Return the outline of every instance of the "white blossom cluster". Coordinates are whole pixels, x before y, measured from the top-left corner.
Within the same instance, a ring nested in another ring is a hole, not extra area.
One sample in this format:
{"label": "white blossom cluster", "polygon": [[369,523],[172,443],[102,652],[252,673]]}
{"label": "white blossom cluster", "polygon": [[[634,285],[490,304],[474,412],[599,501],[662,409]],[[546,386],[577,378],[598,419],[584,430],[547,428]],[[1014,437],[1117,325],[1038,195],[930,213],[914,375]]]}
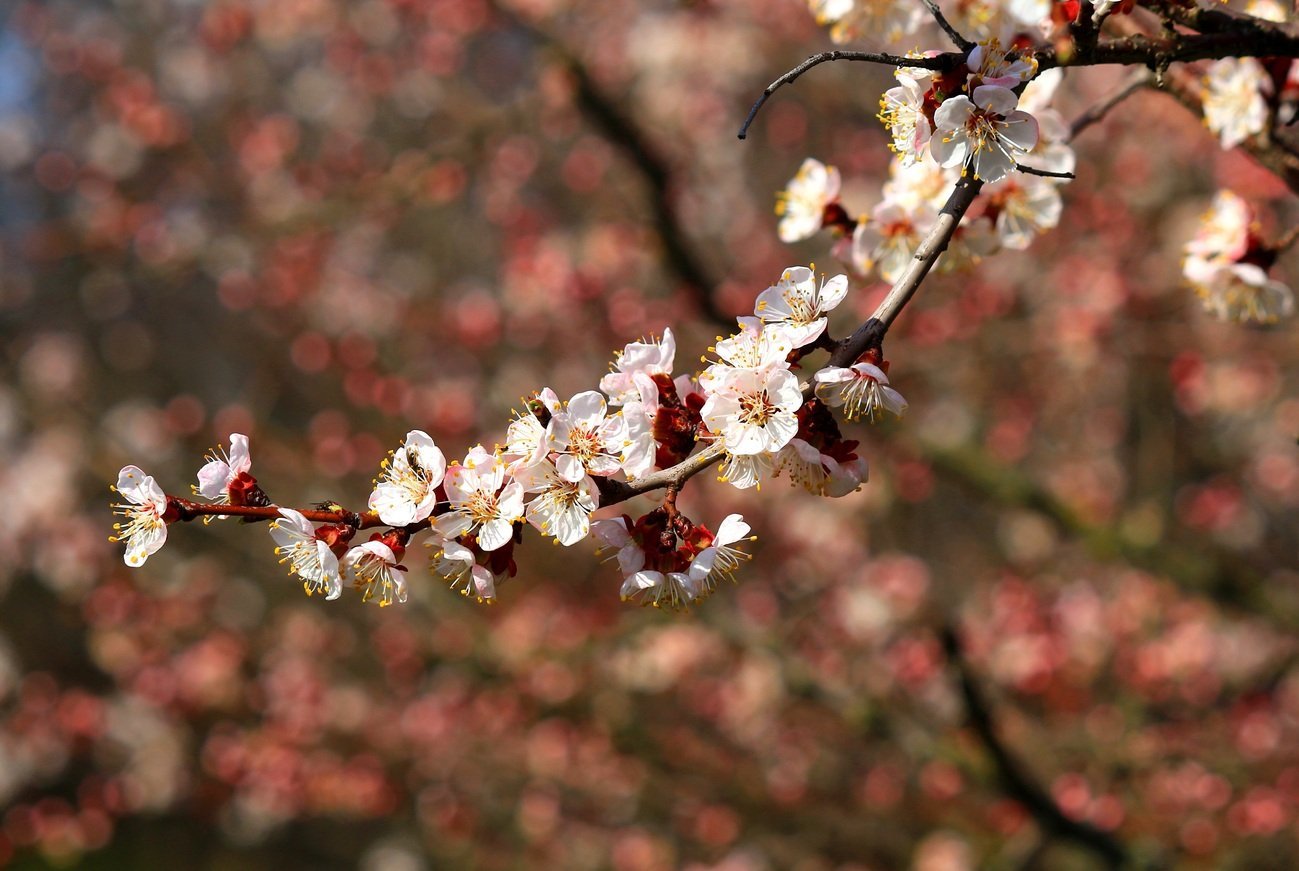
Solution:
{"label": "white blossom cluster", "polygon": [[[1006,52],[994,38],[972,48],[963,67],[945,75],[918,68],[897,69],[898,85],[882,95],[880,117],[889,130],[895,155],[881,200],[867,213],[852,221],[838,201],[841,180],[838,170],[809,157],[777,200],[779,238],[788,243],[805,239],[830,226],[843,237],[834,252],[864,277],[876,272],[882,280],[893,283],[901,276],[918,244],[933,226],[951,190],[963,172],[985,181],[978,206],[953,238],[945,266],[960,266],[1004,248],[1025,249],[1036,235],[1058,225],[1062,207],[1059,190],[1077,161],[1068,144],[1069,126],[1051,104],[1062,75],[1058,68],[1036,76],[1036,64],[1012,51]],[[1013,172],[1020,165],[1064,176],[1053,177]]]}
{"label": "white blossom cluster", "polygon": [[1293,293],[1286,285],[1269,277],[1268,270],[1276,253],[1261,241],[1251,209],[1243,199],[1230,191],[1222,190],[1217,193],[1211,207],[1202,218],[1200,229],[1185,248],[1183,275],[1210,314],[1224,320],[1268,324],[1293,314],[1295,306]]}
{"label": "white blossom cluster", "polygon": [[[407,600],[405,553],[414,534],[427,534],[431,571],[456,589],[483,602],[495,600],[497,586],[516,571],[514,553],[526,524],[567,547],[593,536],[602,547],[616,548],[624,598],[679,609],[713,592],[719,579],[734,579],[750,529],[739,515],[727,516],[714,532],[680,515],[670,494],[662,506],[634,520],[628,515],[592,520],[601,502],[601,480],[636,481],[656,469],[683,461],[701,445],[720,445],[722,480],[744,489],[780,475],[818,495],[843,496],[867,480],[867,462],[856,454],[857,442],[843,439],[829,407],[842,407],[848,419],[903,412],[907,402],[889,385],[883,362],[864,359],[849,367],[826,367],[804,386],[791,367],[824,341],[829,315],[848,294],[847,276],[819,277],[811,269],[799,266],[785,269],[777,282],[758,295],[753,316],[739,318],[736,332],[709,349],[716,357],[701,373],[674,375],[676,343],[670,328],[659,339],[630,343],[618,355],[598,386],[563,401],[549,388],[540,389],[509,425],[504,446],[475,445],[451,463],[429,433],[413,429],[383,463],[369,498],[367,527],[387,526],[362,543],[352,542],[363,521],[329,505],[324,512],[336,522],[315,523],[302,511],[273,505],[252,476],[248,437],[231,433],[229,454],[215,449],[199,473],[195,494],[234,511],[260,505],[258,517],[274,517],[269,527],[278,556],[309,593],[336,600],[348,585],[382,606]],[[138,567],[165,542],[167,527],[196,506],[170,496],[136,466],[127,466],[119,474],[116,537],[126,543],[126,564]]]}

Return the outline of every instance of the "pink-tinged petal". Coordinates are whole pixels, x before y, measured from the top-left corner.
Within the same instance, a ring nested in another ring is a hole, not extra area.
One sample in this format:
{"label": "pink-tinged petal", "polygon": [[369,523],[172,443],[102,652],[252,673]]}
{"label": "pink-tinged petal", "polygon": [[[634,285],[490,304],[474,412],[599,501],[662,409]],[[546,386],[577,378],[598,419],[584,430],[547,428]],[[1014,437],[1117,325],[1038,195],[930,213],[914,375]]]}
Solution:
{"label": "pink-tinged petal", "polygon": [[153,506],[155,514],[161,517],[166,510],[167,496],[165,492],[152,476],[145,476],[136,493],[144,500],[139,504],[147,504]]}
{"label": "pink-tinged petal", "polygon": [[788,370],[778,370],[770,375],[765,386],[768,397],[776,407],[789,412],[795,411],[803,404],[803,399],[797,376]]}
{"label": "pink-tinged petal", "polygon": [[852,370],[848,368],[838,367],[827,367],[818,371],[814,377],[814,381],[820,384],[834,384],[852,380],[855,376]]}
{"label": "pink-tinged petal", "polygon": [[511,481],[500,493],[497,500],[498,515],[510,522],[522,518],[524,509],[524,492],[522,486],[517,481]]}
{"label": "pink-tinged petal", "polygon": [[684,598],[684,603],[688,603],[698,598],[703,592],[702,581],[697,581],[687,573],[673,572],[668,575],[669,580],[674,583],[683,594]]}
{"label": "pink-tinged petal", "polygon": [[198,489],[200,494],[208,499],[215,499],[223,495],[232,476],[230,467],[222,460],[213,460],[202,466],[197,475],[199,484]]}
{"label": "pink-tinged petal", "polygon": [[165,543],[167,535],[167,525],[160,524],[145,529],[128,539],[129,548],[124,554],[124,562],[130,567],[139,567],[143,565],[149,556],[157,552]]}
{"label": "pink-tinged petal", "polygon": [[862,457],[846,464],[840,465],[831,458],[823,456],[823,462],[830,470],[824,489],[824,495],[833,498],[839,498],[857,490],[868,478],[868,468],[867,461]]}
{"label": "pink-tinged petal", "polygon": [[591,529],[593,534],[608,546],[621,548],[631,540],[625,521],[622,517],[613,518],[597,520],[592,523]]}
{"label": "pink-tinged petal", "polygon": [[371,494],[368,501],[369,508],[377,513],[384,524],[394,527],[406,526],[420,519],[417,515],[418,507],[404,488],[391,484],[379,484]]}
{"label": "pink-tinged petal", "polygon": [[849,371],[853,373],[852,377],[869,377],[877,381],[882,384],[888,384],[889,380],[883,370],[872,364],[863,362],[855,364]]}
{"label": "pink-tinged petal", "polygon": [[616,474],[622,467],[621,461],[617,458],[609,455],[597,455],[590,460],[587,470],[589,474],[599,477],[607,477]]}
{"label": "pink-tinged petal", "polygon": [[801,348],[815,341],[824,331],[828,321],[824,316],[804,325],[784,324],[794,348]]}
{"label": "pink-tinged petal", "polygon": [[586,469],[580,459],[571,454],[560,454],[555,461],[556,468],[560,477],[566,481],[573,483],[580,481],[586,474]]}
{"label": "pink-tinged petal", "polygon": [[762,291],[756,298],[754,312],[758,317],[764,320],[774,320],[788,318],[791,312],[784,298],[783,288],[779,285],[773,285]]}
{"label": "pink-tinged petal", "polygon": [[142,499],[135,498],[144,482],[149,478],[138,466],[128,465],[119,470],[119,475],[115,489],[134,504],[144,504]]}
{"label": "pink-tinged petal", "polygon": [[571,433],[573,429],[573,422],[567,413],[561,411],[553,415],[546,428],[546,435],[544,441],[550,445],[553,450],[562,450],[568,446]]}
{"label": "pink-tinged petal", "polygon": [[434,521],[433,530],[436,535],[445,539],[453,539],[468,532],[473,527],[473,521],[468,515],[456,512],[441,515]]}
{"label": "pink-tinged petal", "polygon": [[907,409],[908,403],[902,395],[892,388],[887,386],[880,387],[882,406],[888,411],[900,417]]}
{"label": "pink-tinged petal", "polygon": [[763,427],[755,424],[747,423],[736,423],[725,430],[725,445],[728,452],[739,455],[750,455],[762,453],[768,450],[768,439]]}
{"label": "pink-tinged petal", "polygon": [[930,143],[931,154],[937,163],[944,168],[949,168],[965,164],[969,153],[969,143],[968,138],[963,131],[954,131],[932,139]]}
{"label": "pink-tinged petal", "polygon": [[407,433],[404,445],[408,455],[413,452],[420,468],[424,470],[429,480],[429,488],[436,488],[441,482],[446,472],[447,462],[444,454],[437,446],[434,440],[425,432],[418,430],[414,430]]}
{"label": "pink-tinged petal", "polygon": [[467,547],[455,541],[447,541],[442,546],[442,556],[453,561],[460,561],[469,564],[473,563],[475,559],[473,552]]}
{"label": "pink-tinged petal", "polygon": [[594,428],[602,423],[606,415],[607,407],[604,397],[598,391],[585,391],[575,395],[569,402],[567,408],[568,415],[575,425],[579,425]]}
{"label": "pink-tinged petal", "polygon": [[232,478],[242,472],[248,472],[251,467],[251,460],[249,442],[247,435],[233,432],[230,436],[229,465]]}
{"label": "pink-tinged petal", "polygon": [[326,601],[333,601],[340,597],[342,589],[338,559],[323,541],[316,541],[317,557],[320,567],[319,577],[310,579],[324,589]]}
{"label": "pink-tinged petal", "polygon": [[270,533],[274,541],[282,547],[289,547],[303,540],[314,537],[314,526],[301,513],[293,509],[285,508],[279,508],[281,520],[273,521],[270,527]]}
{"label": "pink-tinged petal", "polygon": [[[968,96],[960,95],[949,98],[942,103],[935,112],[935,125],[938,131],[947,132],[962,129],[976,108]],[[931,147],[937,147],[939,142],[935,141]]]}
{"label": "pink-tinged petal", "polygon": [[351,549],[354,551],[360,551],[364,554],[368,554],[380,560],[389,565],[396,565],[398,561],[394,553],[389,546],[379,541],[367,541]]}
{"label": "pink-tinged petal", "polygon": [[478,546],[484,551],[490,552],[502,547],[512,539],[513,531],[513,524],[509,521],[498,517],[484,523],[477,535]]}
{"label": "pink-tinged petal", "polygon": [[577,505],[572,505],[565,510],[557,513],[550,525],[550,534],[564,546],[569,546],[588,537],[590,524],[589,513]]}
{"label": "pink-tinged petal", "polygon": [[475,565],[471,569],[471,578],[475,596],[487,601],[494,600],[496,596],[495,583],[492,573],[485,566]]}
{"label": "pink-tinged petal", "polygon": [[984,149],[975,154],[972,170],[975,176],[988,183],[995,183],[1006,177],[1015,167],[1015,161],[1010,155],[999,149]]}
{"label": "pink-tinged petal", "polygon": [[1015,111],[1018,101],[1018,97],[1013,91],[1006,87],[997,85],[983,85],[976,88],[973,94],[973,101],[976,106],[988,113],[1004,117]]}
{"label": "pink-tinged petal", "polygon": [[478,488],[478,475],[462,466],[453,466],[448,469],[443,481],[443,486],[452,504],[464,504]]}
{"label": "pink-tinged petal", "polygon": [[548,461],[543,461],[520,467],[513,472],[514,479],[524,488],[525,492],[535,493],[543,491],[553,486],[560,480],[554,465]]}
{"label": "pink-tinged petal", "polygon": [[825,281],[819,290],[820,304],[821,311],[826,312],[833,310],[843,301],[848,290],[848,280],[846,275],[839,274]]}
{"label": "pink-tinged petal", "polygon": [[622,468],[629,477],[640,477],[650,472],[654,467],[656,460],[656,444],[651,434],[646,434],[632,441],[631,445],[624,447],[621,464]]}
{"label": "pink-tinged petal", "polygon": [[560,399],[553,389],[546,387],[537,392],[538,398],[543,404],[547,410],[553,414],[562,409],[562,403]]}
{"label": "pink-tinged petal", "polygon": [[798,432],[798,421],[796,416],[790,412],[781,411],[776,413],[767,423],[765,427],[768,442],[765,451],[774,452],[785,446]]}
{"label": "pink-tinged petal", "polygon": [[661,572],[653,571],[639,571],[626,578],[620,590],[621,598],[626,599],[642,591],[661,587],[664,582],[664,576]]}
{"label": "pink-tinged petal", "polygon": [[642,570],[646,562],[646,554],[639,546],[633,543],[629,543],[621,548],[616,556],[620,569],[625,576]]}
{"label": "pink-tinged petal", "polygon": [[1039,130],[1037,121],[1033,116],[1021,111],[1014,111],[1009,114],[1001,124],[997,125],[997,130],[999,137],[1021,151],[1026,152],[1030,151],[1036,146],[1039,136]]}
{"label": "pink-tinged petal", "polygon": [[[633,373],[632,379],[641,400],[642,409],[651,416],[657,412],[659,401],[659,394],[658,387],[650,376],[642,372]],[[626,414],[626,404],[623,412]]]}

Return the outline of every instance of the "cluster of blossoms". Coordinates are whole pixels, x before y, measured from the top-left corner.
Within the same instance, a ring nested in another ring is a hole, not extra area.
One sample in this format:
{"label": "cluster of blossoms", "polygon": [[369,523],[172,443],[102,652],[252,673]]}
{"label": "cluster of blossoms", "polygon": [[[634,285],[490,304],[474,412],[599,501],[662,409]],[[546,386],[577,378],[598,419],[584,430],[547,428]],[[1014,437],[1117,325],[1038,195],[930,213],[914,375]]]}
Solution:
{"label": "cluster of blossoms", "polygon": [[[839,171],[809,157],[778,199],[780,238],[788,243],[808,238],[826,228],[840,238],[834,253],[865,277],[873,272],[888,283],[898,280],[919,243],[933,226],[946,199],[963,172],[985,181],[979,200],[953,238],[944,268],[964,266],[1003,248],[1023,250],[1036,235],[1058,225],[1062,207],[1059,189],[1076,165],[1066,121],[1050,105],[1062,75],[1058,68],[1036,76],[1036,65],[992,41],[973,47],[962,66],[944,75],[913,67],[896,70],[897,85],[882,96],[880,117],[889,129],[895,154],[880,203],[854,221],[839,200]],[[1022,165],[1057,175],[1047,176],[1011,172]]]}
{"label": "cluster of blossoms", "polygon": [[[668,483],[664,504],[640,517],[592,518],[608,493],[622,501],[647,474],[680,464],[701,447],[721,463],[721,479],[742,490],[780,476],[819,495],[842,496],[857,489],[867,478],[867,462],[855,452],[859,442],[844,439],[830,408],[842,408],[849,420],[905,411],[906,401],[891,387],[878,349],[869,350],[850,367],[824,367],[805,385],[793,371],[810,351],[832,345],[825,335],[830,312],[842,302],[848,290],[847,276],[819,277],[808,267],[792,267],[757,297],[753,316],[739,318],[736,332],[709,349],[717,358],[699,373],[674,376],[675,338],[669,328],[660,339],[631,343],[620,352],[599,386],[562,401],[549,387],[536,392],[508,427],[505,446],[472,446],[461,460],[450,461],[428,433],[413,429],[383,463],[364,515],[330,502],[306,512],[273,504],[252,475],[248,438],[238,433],[230,435],[230,452],[213,451],[193,490],[206,504],[172,497],[134,465],[119,474],[116,537],[126,543],[126,564],[138,567],[165,542],[168,524],[201,516],[267,519],[280,561],[301,580],[307,593],[337,599],[346,585],[383,606],[407,600],[405,555],[414,535],[427,534],[431,571],[461,592],[480,601],[494,601],[498,584],[517,573],[515,553],[527,524],[567,547],[590,537],[616,550],[624,598],[678,610],[714,591],[719,579],[734,579],[750,529],[739,515],[730,515],[714,530],[691,521],[675,508],[677,481]],[[376,528],[366,541],[353,543],[361,529]]]}
{"label": "cluster of blossoms", "polygon": [[[948,195],[963,173],[985,181],[974,204],[953,236],[941,268],[959,268],[1001,249],[1025,250],[1037,235],[1058,225],[1063,207],[1059,189],[1076,165],[1067,121],[1050,106],[1063,75],[1059,67],[1039,74],[1031,55],[1005,50],[994,36],[974,46],[959,66],[943,74],[919,68],[899,68],[894,72],[899,84],[882,95],[879,117],[889,129],[894,157],[880,203],[854,220],[839,199],[840,171],[808,157],[777,200],[779,238],[788,243],[810,238],[825,228],[837,238],[833,253],[859,273],[892,283],[901,278],[920,242],[934,226]],[[1281,249],[1261,242],[1246,204],[1233,194],[1220,193],[1199,234],[1188,244],[1182,271],[1210,313],[1227,320],[1270,323],[1294,312],[1293,294],[1287,287],[1267,275]],[[1292,61],[1226,58],[1208,67],[1203,100],[1205,122],[1229,148],[1267,130],[1278,116],[1294,116],[1299,88]],[[813,10],[843,26],[864,16],[870,4],[814,2]],[[1049,175],[1013,171],[1027,167]],[[1011,3],[1008,10],[1032,5]]]}
{"label": "cluster of blossoms", "polygon": [[1259,235],[1258,228],[1248,204],[1233,192],[1223,190],[1218,192],[1209,211],[1203,216],[1200,230],[1184,249],[1183,274],[1210,313],[1222,319],[1242,322],[1273,323],[1293,313],[1295,305],[1293,293],[1287,286],[1268,277],[1268,271],[1279,253],[1278,246],[1266,244]]}

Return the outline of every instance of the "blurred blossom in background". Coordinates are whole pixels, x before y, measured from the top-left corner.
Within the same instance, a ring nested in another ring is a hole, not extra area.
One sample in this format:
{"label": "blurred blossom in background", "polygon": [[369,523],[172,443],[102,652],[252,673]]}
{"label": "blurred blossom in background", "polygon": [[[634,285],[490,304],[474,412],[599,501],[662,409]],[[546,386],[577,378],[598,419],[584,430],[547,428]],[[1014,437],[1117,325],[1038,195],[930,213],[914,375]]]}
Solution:
{"label": "blurred blossom in background", "polygon": [[[1180,282],[1181,250],[1220,185],[1266,206],[1281,231],[1299,219],[1287,190],[1160,94],[1138,94],[1078,142],[1078,170],[1057,229],[966,274],[935,275],[889,335],[890,380],[912,403],[906,420],[844,425],[871,461],[871,483],[844,500],[821,500],[774,481],[757,493],[697,480],[681,501],[696,518],[742,513],[760,537],[739,580],[684,617],[620,604],[617,573],[581,547],[570,553],[532,541],[493,609],[456,596],[412,557],[409,603],[380,611],[350,597],[326,603],[283,574],[262,527],[187,524],[137,572],[107,540],[109,484],[128,461],[183,494],[208,448],[238,431],[252,436],[260,483],[280,502],[362,504],[386,450],[419,427],[452,454],[502,438],[511,406],[545,384],[564,397],[595,387],[616,347],[671,326],[687,361],[721,331],[664,253],[650,183],[599,115],[610,106],[630,120],[670,172],[669,196],[717,311],[736,316],[789,264],[826,259],[823,246],[779,242],[772,198],[810,154],[841,168],[844,201],[868,213],[888,169],[887,133],[874,119],[889,70],[827,64],[770,103],[744,143],[734,132],[765,83],[829,41],[802,2],[703,2],[414,0],[13,1],[0,11],[0,553],[0,861],[19,867],[475,868],[814,869],[1098,867],[1087,849],[1050,838],[1002,788],[943,650],[942,626],[958,626],[1003,738],[1068,817],[1119,836],[1134,854],[1195,868],[1284,868],[1299,865],[1299,445],[1299,346],[1291,326],[1263,332],[1209,319]],[[1057,100],[1069,116],[1113,90],[1122,70],[1080,72]],[[831,325],[839,335],[874,309],[886,287],[856,280]]]}

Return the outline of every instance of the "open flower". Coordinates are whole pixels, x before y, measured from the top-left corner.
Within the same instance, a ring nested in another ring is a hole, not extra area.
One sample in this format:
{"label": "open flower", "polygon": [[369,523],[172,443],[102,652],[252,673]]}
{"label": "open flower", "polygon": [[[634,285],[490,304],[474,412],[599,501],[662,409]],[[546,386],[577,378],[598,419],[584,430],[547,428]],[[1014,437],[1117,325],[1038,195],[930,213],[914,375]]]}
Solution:
{"label": "open flower", "polygon": [[[546,427],[551,416],[562,409],[562,403],[551,388],[546,387],[536,393],[535,398],[527,402],[524,411],[516,416],[507,429],[506,461],[511,468],[530,465],[543,459],[548,453],[549,443],[546,437]],[[547,423],[542,422],[538,415],[542,415]]]}
{"label": "open flower", "polygon": [[700,412],[703,420],[710,430],[723,438],[729,454],[750,455],[774,452],[783,447],[797,433],[798,423],[795,414],[803,401],[797,378],[787,369],[756,370],[752,369],[736,369],[710,396]]}
{"label": "open flower", "polygon": [[719,578],[735,582],[735,574],[742,562],[751,559],[750,555],[735,546],[741,542],[756,540],[754,536],[750,536],[750,527],[739,514],[732,514],[724,518],[710,544],[702,550],[691,563],[688,573],[699,595],[709,595],[715,590]]}
{"label": "open flower", "polygon": [[652,381],[654,375],[665,375],[671,377],[676,347],[674,336],[670,328],[665,328],[661,339],[630,343],[620,352],[616,353],[612,371],[601,379],[600,388],[609,398],[609,405],[617,406],[633,401],[651,402],[657,399],[657,390]]}
{"label": "open flower", "polygon": [[888,376],[877,366],[862,362],[848,368],[828,367],[817,372],[814,379],[816,383],[816,396],[832,407],[844,407],[846,416],[852,420],[867,416],[873,421],[878,413],[886,410],[900,417],[909,404],[897,391],[888,386]]}
{"label": "open flower", "polygon": [[875,268],[883,280],[892,283],[900,277],[910,262],[915,251],[923,237],[933,225],[937,217],[937,211],[924,202],[910,209],[901,203],[885,200],[876,206],[869,220],[859,221],[852,237],[850,256],[853,267],[866,276]]}
{"label": "open flower", "polygon": [[407,589],[404,575],[405,567],[398,565],[402,555],[383,541],[374,539],[351,548],[341,560],[341,577],[349,581],[355,589],[361,592],[363,601],[368,601],[375,597],[382,608],[395,602],[404,603],[407,599]]}
{"label": "open flower", "polygon": [[808,0],[809,9],[816,17],[818,24],[830,26],[830,37],[837,45],[855,41],[865,36],[880,38],[889,43],[896,43],[918,30],[923,19],[923,11],[918,5],[896,2],[882,2],[878,0]]}
{"label": "open flower", "polygon": [[847,293],[847,276],[838,275],[828,280],[823,279],[819,285],[812,269],[800,266],[785,269],[779,282],[760,293],[755,304],[755,316],[769,324],[779,324],[785,328],[794,348],[802,347],[816,340],[825,330],[828,320],[826,314],[841,303]]}
{"label": "open flower", "polygon": [[115,542],[125,541],[124,560],[127,566],[141,567],[149,556],[157,552],[165,542],[167,535],[168,501],[165,493],[152,477],[147,475],[137,466],[129,465],[120,469],[117,483],[112,489],[126,501],[112,505],[114,514],[125,518],[125,522],[112,525],[115,533],[109,540]]}
{"label": "open flower", "polygon": [[899,69],[895,75],[900,84],[882,94],[878,119],[889,128],[892,141],[890,147],[903,165],[911,165],[922,159],[932,134],[932,126],[925,112],[926,95],[932,86],[930,76],[914,77]]}
{"label": "open flower", "polygon": [[513,524],[522,518],[524,509],[523,488],[516,480],[505,483],[505,465],[502,460],[479,445],[470,450],[462,465],[452,465],[445,474],[443,485],[450,503],[450,511],[439,516],[433,525],[435,533],[445,539],[453,539],[465,534],[476,533],[479,548],[484,551],[494,551],[510,541],[513,534]]}
{"label": "open flower", "polygon": [[408,433],[402,445],[394,453],[390,461],[385,459],[383,476],[369,498],[369,508],[377,512],[383,523],[397,528],[421,521],[430,516],[437,502],[436,489],[442,482],[446,469],[445,457],[432,438],[424,431],[414,430]]}
{"label": "open flower", "polygon": [[776,213],[781,216],[778,225],[778,235],[782,242],[791,243],[810,238],[822,228],[825,207],[837,199],[840,188],[840,176],[838,170],[809,157],[804,162],[794,177],[777,197]]}
{"label": "open flower", "polygon": [[1203,99],[1204,122],[1212,132],[1219,136],[1222,148],[1230,149],[1267,128],[1268,111],[1265,93],[1271,93],[1271,82],[1261,64],[1253,58],[1224,58],[1211,64],[1206,72]]}
{"label": "open flower", "polygon": [[1218,191],[1208,211],[1201,218],[1200,226],[1195,236],[1185,247],[1186,254],[1190,257],[1219,262],[1234,262],[1244,257],[1249,249],[1254,216],[1247,202],[1232,191],[1223,189]]}
{"label": "open flower", "polygon": [[[978,81],[980,85],[991,85],[1009,89],[1017,87],[1033,78],[1038,68],[1038,61],[1031,55],[1022,56],[1016,51],[1007,52],[1001,48],[1000,40],[994,38],[981,42],[972,48],[967,58],[966,65],[971,71],[971,77]],[[1037,16],[1038,21],[1045,16]]]}
{"label": "open flower", "polygon": [[1062,203],[1057,185],[1044,178],[1033,176],[1022,176],[1005,179],[992,188],[985,188],[989,214],[995,214],[995,226],[1001,245],[1008,249],[1021,250],[1027,248],[1038,234],[1058,225],[1062,209]]}
{"label": "open flower", "polygon": [[270,522],[269,532],[276,544],[275,551],[281,564],[287,563],[291,574],[295,574],[303,580],[304,588],[308,595],[323,593],[327,601],[339,598],[342,590],[339,561],[326,542],[317,537],[314,527],[300,512],[287,508],[279,508],[281,519]]}
{"label": "open flower", "polygon": [[749,370],[763,372],[775,369],[788,369],[787,357],[795,348],[788,329],[782,324],[765,325],[757,317],[740,317],[740,331],[718,342],[712,349],[724,362],[711,364],[699,377],[699,384],[706,394],[711,394],[727,383],[737,371]]}
{"label": "open flower", "polygon": [[256,480],[250,475],[251,461],[248,437],[242,434],[232,433],[230,437],[230,449],[228,455],[220,445],[207,454],[208,462],[197,472],[198,485],[193,488],[195,493],[217,504],[242,505],[251,504],[248,498],[257,487]]}
{"label": "open flower", "polygon": [[701,591],[700,585],[686,572],[662,572],[650,570],[641,570],[626,577],[620,591],[621,598],[625,601],[639,601],[644,605],[651,605],[656,608],[667,607],[673,610],[682,610],[698,597]]}
{"label": "open flower", "polygon": [[1271,279],[1262,267],[1249,263],[1221,263],[1188,258],[1183,265],[1184,274],[1210,314],[1224,320],[1265,324],[1274,323],[1293,314],[1295,309],[1294,295],[1290,288],[1281,282]]}
{"label": "open flower", "polygon": [[552,535],[561,545],[568,546],[587,537],[590,531],[590,515],[599,506],[599,492],[592,478],[585,476],[577,482],[568,481],[559,475],[554,465],[547,460],[516,471],[516,478],[526,492],[539,494],[527,505],[526,519],[544,534]]}
{"label": "open flower", "polygon": [[936,135],[931,141],[931,152],[940,165],[947,167],[960,165],[968,167],[976,177],[990,183],[1001,180],[1016,166],[1018,159],[1032,150],[1038,140],[1038,125],[1032,115],[1016,109],[1018,99],[1013,91],[996,85],[983,85],[975,88],[972,99],[964,95],[948,98],[935,112]]}
{"label": "open flower", "polygon": [[609,417],[604,397],[597,391],[585,391],[575,395],[566,405],[564,410],[553,414],[548,430],[550,449],[558,453],[555,462],[559,475],[568,481],[577,482],[587,475],[610,476],[618,472],[621,467],[622,422],[617,416]]}
{"label": "open flower", "polygon": [[494,575],[490,569],[478,563],[475,553],[468,547],[454,541],[446,541],[436,555],[431,570],[449,583],[451,589],[460,591],[462,595],[475,597],[479,602],[493,602],[496,596]]}
{"label": "open flower", "polygon": [[767,454],[741,455],[728,453],[719,466],[719,482],[730,484],[737,489],[761,488],[762,482],[771,477],[775,469],[771,455]]}

